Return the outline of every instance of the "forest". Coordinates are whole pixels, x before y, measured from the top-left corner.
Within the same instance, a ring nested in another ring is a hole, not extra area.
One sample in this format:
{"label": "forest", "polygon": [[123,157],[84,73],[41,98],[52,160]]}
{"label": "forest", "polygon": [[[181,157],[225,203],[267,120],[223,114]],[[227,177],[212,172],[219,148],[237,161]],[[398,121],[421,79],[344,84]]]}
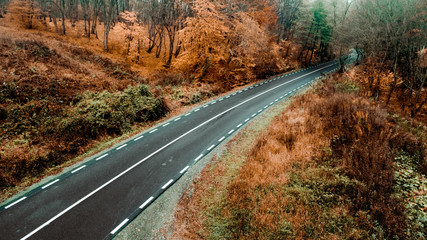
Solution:
{"label": "forest", "polygon": [[[166,116],[176,114],[190,106],[245,85],[273,76],[310,66],[325,61],[335,59],[340,63],[340,75],[350,77],[360,85],[359,95],[377,102],[390,111],[422,123],[427,124],[427,48],[427,2],[423,0],[170,0],[0,0],[0,187],[2,201],[46,174],[53,174],[76,161],[76,157],[91,150],[96,153],[98,144],[148,128]],[[347,73],[346,62],[350,52],[358,53],[352,74]]]}

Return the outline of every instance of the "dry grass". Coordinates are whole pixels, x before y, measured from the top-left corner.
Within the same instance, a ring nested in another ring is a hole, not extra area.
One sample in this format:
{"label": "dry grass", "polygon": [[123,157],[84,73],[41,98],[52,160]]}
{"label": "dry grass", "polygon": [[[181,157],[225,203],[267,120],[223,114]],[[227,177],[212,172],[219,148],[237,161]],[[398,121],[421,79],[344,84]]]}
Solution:
{"label": "dry grass", "polygon": [[[297,98],[285,112],[274,120],[266,133],[256,140],[251,150],[244,153],[244,163],[241,168],[230,173],[224,167],[230,159],[202,175],[201,180],[195,183],[190,195],[184,195],[179,208],[186,210],[176,213],[177,224],[176,239],[358,239],[375,238],[400,239],[411,238],[407,230],[407,219],[402,199],[396,195],[394,187],[394,155],[397,150],[404,148],[412,154],[422,152],[423,146],[414,135],[398,130],[388,117],[386,111],[378,105],[348,92],[352,92],[353,85],[337,79],[330,79],[314,92]],[[222,183],[216,180],[223,179]]]}

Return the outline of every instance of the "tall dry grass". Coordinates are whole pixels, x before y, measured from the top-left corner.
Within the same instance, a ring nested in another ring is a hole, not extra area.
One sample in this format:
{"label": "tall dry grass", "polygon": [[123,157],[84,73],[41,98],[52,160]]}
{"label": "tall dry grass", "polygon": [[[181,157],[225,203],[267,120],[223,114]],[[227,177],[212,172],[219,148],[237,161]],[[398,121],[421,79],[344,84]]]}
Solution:
{"label": "tall dry grass", "polygon": [[407,220],[402,199],[396,195],[394,187],[394,156],[396,151],[404,148],[408,151],[417,152],[422,151],[422,144],[411,134],[397,129],[384,108],[354,94],[354,84],[334,78],[326,81],[313,92],[297,98],[283,114],[275,119],[267,131],[254,144],[251,150],[247,153],[245,162],[236,175],[229,176],[229,181],[218,186],[217,191],[224,197],[214,200],[208,197],[209,186],[216,185],[208,181],[220,178],[224,172],[211,171],[212,176],[195,184],[192,196],[183,198],[181,209],[197,206],[189,216],[181,211],[176,214],[178,225],[185,224],[186,232],[178,227],[177,238],[194,239],[200,238],[207,239],[365,239],[375,237],[381,239],[407,238]]}

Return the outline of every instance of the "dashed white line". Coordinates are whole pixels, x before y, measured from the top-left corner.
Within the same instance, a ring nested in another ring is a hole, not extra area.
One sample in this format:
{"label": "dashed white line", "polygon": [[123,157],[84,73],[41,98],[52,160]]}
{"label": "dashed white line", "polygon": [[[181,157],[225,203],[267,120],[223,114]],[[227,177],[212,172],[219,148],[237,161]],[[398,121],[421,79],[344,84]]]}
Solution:
{"label": "dashed white line", "polygon": [[196,162],[202,158],[203,156],[203,154],[200,154],[194,161]]}
{"label": "dashed white line", "polygon": [[222,98],[217,101],[223,101],[225,99]]}
{"label": "dashed white line", "polygon": [[256,116],[256,113],[255,113],[250,116],[252,117]]}
{"label": "dashed white line", "polygon": [[111,234],[114,234],[130,220],[128,219],[126,219],[120,223],[116,228],[111,231]]}
{"label": "dashed white line", "polygon": [[230,98],[229,94],[228,96],[224,97],[226,98]]}
{"label": "dashed white line", "polygon": [[225,138],[224,136],[222,137],[218,140],[218,142],[222,142]]}
{"label": "dashed white line", "polygon": [[180,120],[182,118],[180,117],[178,118],[177,118],[174,120],[175,122]]}
{"label": "dashed white line", "polygon": [[123,144],[123,145],[115,149],[118,150],[119,150],[127,146],[129,144]]}
{"label": "dashed white line", "polygon": [[247,122],[251,119],[250,118],[247,118],[246,120],[245,118],[245,122]]}
{"label": "dashed white line", "polygon": [[167,188],[174,180],[172,179],[170,180],[166,183],[166,184],[161,187],[163,190]]}
{"label": "dashed white line", "polygon": [[180,171],[180,174],[182,174],[188,170],[190,166],[186,166],[185,168]]}
{"label": "dashed white line", "polygon": [[195,110],[193,111],[196,112],[200,110],[200,108]]}
{"label": "dashed white line", "polygon": [[212,150],[215,146],[216,145],[213,145],[211,146],[207,149],[208,151]]}
{"label": "dashed white line", "polygon": [[149,132],[150,134],[155,132],[159,129],[155,129]]}
{"label": "dashed white line", "polygon": [[157,154],[174,143],[178,141],[189,134],[205,125],[217,118],[248,102],[276,89],[290,83],[295,81],[303,77],[311,74],[333,65],[334,64],[329,65],[312,72],[307,73],[294,79],[271,88],[252,97],[224,111],[209,119],[190,130],[170,142],[147,156],[122,172],[103,184],[62,211],[38,227],[22,238],[22,240],[28,239],[30,237],[63,215],[78,205],[98,192],[115,181],[153,156]]}
{"label": "dashed white line", "polygon": [[165,127],[171,124],[169,123],[167,123],[162,126]]}
{"label": "dashed white line", "polygon": [[142,209],[153,200],[154,200],[154,196],[153,198],[152,196],[144,202],[139,208]]}
{"label": "dashed white line", "polygon": [[213,105],[217,103],[216,101],[215,101],[210,104]]}
{"label": "dashed white line", "polygon": [[74,173],[81,170],[82,169],[86,167],[86,165],[84,165],[72,171],[71,173]]}
{"label": "dashed white line", "polygon": [[207,108],[208,106],[209,105],[205,105],[204,107],[203,105],[203,108]]}
{"label": "dashed white line", "polygon": [[187,113],[187,114],[184,115],[187,116],[191,115],[191,113]]}
{"label": "dashed white line", "polygon": [[28,197],[23,197],[18,200],[6,206],[5,209],[7,209],[13,206],[26,199]]}
{"label": "dashed white line", "polygon": [[235,130],[233,129],[229,131],[228,134],[232,134]]}
{"label": "dashed white line", "polygon": [[279,101],[279,99],[276,99],[275,102]]}
{"label": "dashed white line", "polygon": [[258,110],[258,113],[261,113],[262,111],[262,109]]}
{"label": "dashed white line", "polygon": [[98,161],[108,156],[110,154],[106,153],[108,154],[105,154],[97,158],[96,161]]}
{"label": "dashed white line", "polygon": [[269,104],[269,105],[273,105],[274,103],[274,101]]}
{"label": "dashed white line", "polygon": [[45,186],[42,187],[42,189],[44,189],[54,184],[59,181],[59,179],[55,179],[57,180],[50,182],[50,183],[45,185]]}
{"label": "dashed white line", "polygon": [[135,139],[133,140],[136,141],[137,141],[143,138],[143,136],[141,136]]}
{"label": "dashed white line", "polygon": [[268,108],[268,105],[267,105],[263,108],[266,109]]}
{"label": "dashed white line", "polygon": [[239,128],[244,124],[240,123],[242,124],[237,125],[237,128]]}

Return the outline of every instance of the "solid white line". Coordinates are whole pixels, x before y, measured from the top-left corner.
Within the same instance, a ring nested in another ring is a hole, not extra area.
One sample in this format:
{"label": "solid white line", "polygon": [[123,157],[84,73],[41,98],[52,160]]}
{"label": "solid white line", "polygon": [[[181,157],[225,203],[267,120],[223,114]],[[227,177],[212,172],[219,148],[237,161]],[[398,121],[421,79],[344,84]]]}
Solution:
{"label": "solid white line", "polygon": [[170,180],[164,185],[162,187],[163,190],[167,188],[174,180],[172,179]]}
{"label": "solid white line", "polygon": [[96,161],[98,161],[104,158],[110,154],[107,154],[109,153],[105,154],[97,158]]}
{"label": "solid white line", "polygon": [[129,219],[125,219],[123,222],[118,225],[115,229],[111,231],[111,234],[114,234],[122,227],[129,221]]}
{"label": "solid white line", "polygon": [[180,171],[180,174],[182,174],[189,169],[190,166],[186,166],[185,168]]}
{"label": "solid white line", "polygon": [[142,204],[139,208],[142,209],[154,199],[155,198],[151,196],[151,197]]}
{"label": "solid white line", "polygon": [[194,161],[196,162],[202,158],[203,156],[203,154],[200,154]]}
{"label": "solid white line", "polygon": [[141,136],[135,139],[133,140],[136,141],[137,141],[143,138],[143,136]]}
{"label": "solid white line", "polygon": [[240,124],[236,126],[238,127],[236,128],[240,128],[243,124]]}
{"label": "solid white line", "polygon": [[202,123],[178,137],[141,160],[125,170],[119,174],[85,196],[61,212],[56,215],[34,230],[22,238],[23,240],[27,239],[63,215],[93,195],[113,182],[153,156],[157,154],[163,150],[181,139],[187,135],[198,129],[219,117],[246,103],[255,99],[263,95],[276,89],[292,82],[298,80],[298,79],[316,72],[328,67],[332,66],[333,64],[329,65],[312,72],[307,73],[287,82],[283,83],[265,91],[258,94],[222,112]]}
{"label": "solid white line", "polygon": [[59,179],[55,179],[57,180],[53,181],[46,185],[41,188],[44,189],[54,184],[59,181]]}
{"label": "solid white line", "polygon": [[218,142],[222,142],[225,138],[224,136],[218,140]]}
{"label": "solid white line", "polygon": [[125,144],[121,146],[117,148],[115,149],[118,150],[119,150],[127,146],[129,144]]}
{"label": "solid white line", "polygon": [[214,145],[210,146],[207,150],[208,151],[212,150],[215,146],[216,145]]}
{"label": "solid white line", "polygon": [[236,130],[233,129],[229,131],[228,134],[230,134],[234,132]]}
{"label": "solid white line", "polygon": [[72,171],[71,173],[74,173],[86,167],[86,165],[84,165],[80,167],[79,168]]}
{"label": "solid white line", "polygon": [[165,127],[171,124],[169,123],[164,124],[162,127]]}
{"label": "solid white line", "polygon": [[155,132],[159,129],[155,129],[149,132],[150,134]]}
{"label": "solid white line", "polygon": [[175,122],[180,120],[182,118],[180,117],[178,118],[177,118],[174,120]]}
{"label": "solid white line", "polygon": [[26,199],[28,197],[24,197],[20,198],[20,199],[16,201],[11,204],[10,204],[4,208],[7,209],[13,206],[22,201]]}
{"label": "solid white line", "polygon": [[245,118],[245,122],[247,122],[251,119],[250,118],[247,118],[246,120]]}

